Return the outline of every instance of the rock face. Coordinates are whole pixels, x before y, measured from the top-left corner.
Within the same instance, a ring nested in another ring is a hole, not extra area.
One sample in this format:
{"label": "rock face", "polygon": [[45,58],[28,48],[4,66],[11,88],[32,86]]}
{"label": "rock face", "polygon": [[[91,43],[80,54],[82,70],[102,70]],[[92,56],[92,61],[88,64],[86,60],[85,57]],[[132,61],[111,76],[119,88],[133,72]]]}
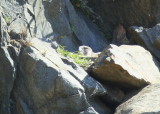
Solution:
{"label": "rock face", "polygon": [[152,114],[154,113],[159,114],[160,112],[160,96],[159,98],[160,91],[160,87],[159,83],[158,85],[154,84],[156,85],[150,85],[141,90],[138,94],[134,96],[130,99],[125,102],[116,108],[116,110],[115,114],[145,114],[143,113],[148,114]]}
{"label": "rock face", "polygon": [[136,42],[137,43],[140,45],[141,45],[151,51],[151,53],[153,53],[160,61],[160,32],[159,34],[160,28],[160,24],[158,24],[152,28],[146,29],[148,28],[138,27],[134,26],[130,28],[130,33],[132,37],[132,40],[133,38]]}
{"label": "rock face", "polygon": [[73,62],[59,56],[51,46],[50,44],[41,41],[37,39],[33,39],[31,43],[32,43],[32,47],[24,47],[20,54],[19,60],[20,62],[19,74],[16,80],[15,85],[13,90],[15,106],[17,110],[13,113],[20,114],[46,114],[55,113],[59,114],[74,113],[79,113],[84,111],[85,113],[90,114],[90,113],[94,114],[98,113],[90,103],[91,98],[105,93],[106,91],[100,84],[89,76],[83,69],[78,66]]}
{"label": "rock face", "polygon": [[110,108],[101,108],[101,106],[106,107],[104,103],[99,104],[95,102],[91,103],[90,99],[95,99],[93,98],[103,94],[107,94],[107,90],[103,88],[101,84],[92,78],[80,67],[71,60],[60,56],[52,47],[56,48],[57,43],[62,44],[69,50],[73,51],[78,50],[78,45],[88,45],[92,47],[94,51],[100,51],[107,45],[107,41],[95,26],[84,17],[82,13],[77,13],[69,0],[53,0],[49,1],[35,0],[36,1],[28,0],[1,0],[0,3],[0,113],[7,114],[13,113],[14,114],[66,114],[79,113],[90,114],[90,113],[94,114],[99,113],[99,109],[104,112],[111,113]]}
{"label": "rock face", "polygon": [[[82,45],[82,54],[86,55],[85,57],[91,56],[95,59],[101,50],[108,45],[108,42],[97,28],[82,12],[76,11],[69,0],[0,0],[0,114],[113,114],[113,110],[121,103],[127,94],[126,90],[132,88],[139,88],[151,83],[151,84],[160,82],[160,72],[156,65],[158,65],[148,51],[139,46],[129,46],[123,45],[119,47],[112,45],[105,49],[98,58],[92,70],[92,73],[96,78],[101,79],[106,83],[101,84],[93,78],[83,69],[70,58],[61,56],[58,51],[59,44],[62,45],[71,52],[78,51],[78,47]],[[154,4],[156,5],[149,11],[150,17],[144,17],[149,26],[153,22],[157,22],[158,17],[153,21],[152,17],[160,11],[157,5],[160,2],[152,1],[148,6],[149,0],[143,1],[138,4],[136,0],[132,0],[132,3],[126,2],[127,6],[124,6],[133,9],[131,10],[121,10],[131,12],[131,11],[135,10],[131,7],[140,6],[146,2],[147,6],[141,8],[140,12],[144,12],[143,16],[147,13],[145,11]],[[127,12],[122,16],[121,22],[127,21],[126,25],[124,26],[118,26],[115,30],[114,34],[115,42],[122,44],[126,36],[126,32],[125,27],[131,24],[128,23]],[[144,21],[140,15],[138,19],[136,14],[133,13],[133,17],[130,21],[134,23]],[[112,10],[114,15],[122,5],[121,0],[113,2],[118,6],[116,10]],[[157,35],[154,43],[155,48],[160,49],[159,44],[159,38]],[[157,107],[154,107],[156,112],[159,111]],[[160,86],[154,86],[155,90]],[[115,87],[112,87],[113,84],[119,86]],[[147,93],[142,91],[146,95],[150,98]],[[117,108],[117,114],[120,109],[121,108]],[[92,10],[87,7],[89,12]],[[152,109],[148,108],[148,112]],[[119,20],[114,22],[119,23]],[[157,95],[155,98],[158,100]],[[111,16],[112,19],[115,16]],[[114,18],[111,24],[113,24]]]}
{"label": "rock face", "polygon": [[71,60],[61,57],[52,47],[56,48],[57,44],[58,43],[68,47],[66,48],[73,51],[77,50],[79,45],[88,45],[92,47],[94,51],[100,51],[107,45],[107,41],[94,25],[90,22],[81,14],[76,12],[69,0],[58,0],[44,1],[40,0],[36,1],[26,0],[28,1],[16,0],[17,1],[9,0],[1,0],[0,3],[0,70],[0,113],[7,114],[13,113],[16,114],[49,114],[53,113],[56,114],[77,113],[94,114],[99,113],[100,109],[104,112],[111,113],[110,108],[100,108],[103,107],[108,107],[101,103],[92,102],[89,100],[108,92],[102,86],[102,85],[92,78],[81,68]]}
{"label": "rock face", "polygon": [[8,31],[13,39],[22,39],[20,38],[27,39],[25,38],[30,39],[33,37],[39,38],[46,41],[51,41],[49,42],[55,41],[59,44],[66,46],[66,50],[67,49],[71,51],[77,51],[79,46],[82,45],[86,45],[91,47],[95,52],[100,51],[102,51],[108,44],[107,40],[105,38],[99,31],[97,27],[80,13],[77,13],[74,8],[70,2],[70,0],[53,0],[49,1],[45,0],[45,1],[40,0],[36,1],[37,0],[30,1],[32,0],[27,0],[27,3],[25,0],[9,1],[11,0],[4,1],[6,0],[1,0],[0,2],[0,6],[4,6],[1,9],[3,13],[4,18],[8,26]]}
{"label": "rock face", "polygon": [[119,47],[118,47],[114,45],[111,45],[105,49],[99,56],[96,62],[95,61],[95,65],[93,68],[92,73],[95,77],[103,80],[109,82],[113,83],[114,85],[119,84],[119,86],[123,87],[141,87],[147,85],[145,84],[154,83],[160,83],[160,73],[158,68],[154,62],[153,59],[152,55],[146,50],[143,48],[139,46],[131,46],[123,45]]}
{"label": "rock face", "polygon": [[7,22],[6,24],[4,17],[3,19],[2,11],[3,11],[0,6],[0,46],[4,46],[8,44],[6,44],[9,39],[10,39],[9,35],[7,31]]}
{"label": "rock face", "polygon": [[7,32],[7,26],[2,16],[2,9],[0,9],[0,113],[7,114],[11,113],[10,112],[10,97],[14,82],[14,81],[16,77],[16,64],[12,57],[13,57],[12,53],[11,48],[14,50],[13,48],[8,45],[7,46],[7,42],[10,38]]}
{"label": "rock face", "polygon": [[101,21],[98,23],[99,25],[102,29],[107,35],[108,32],[112,34],[112,33],[114,29],[118,24],[122,24],[126,27],[128,28],[128,27],[136,25],[139,26],[150,27],[156,25],[159,21],[160,23],[160,14],[159,16],[160,10],[160,5],[159,7],[160,1],[158,0],[141,0],[141,2],[140,2],[136,0],[126,1],[128,0],[88,0],[89,2],[89,4],[97,14],[101,17]]}
{"label": "rock face", "polygon": [[26,9],[25,13],[25,17],[31,28],[31,33],[38,38],[49,41],[55,41],[59,44],[66,46],[66,50],[67,49],[71,51],[77,51],[79,46],[81,45],[85,45],[90,46],[95,52],[100,51],[108,45],[107,41],[104,37],[99,31],[95,25],[89,21],[80,13],[76,13],[75,9],[74,8],[70,2],[70,0],[54,0],[48,1],[46,0],[42,2],[42,0],[36,1],[32,1],[28,0],[29,4],[25,5]]}
{"label": "rock face", "polygon": [[8,51],[8,48],[4,47],[1,47],[0,50],[0,113],[7,114],[9,114],[10,110],[9,108],[10,106],[10,97],[11,91],[13,87],[14,81],[16,74],[16,66],[14,62],[11,57],[11,56]]}

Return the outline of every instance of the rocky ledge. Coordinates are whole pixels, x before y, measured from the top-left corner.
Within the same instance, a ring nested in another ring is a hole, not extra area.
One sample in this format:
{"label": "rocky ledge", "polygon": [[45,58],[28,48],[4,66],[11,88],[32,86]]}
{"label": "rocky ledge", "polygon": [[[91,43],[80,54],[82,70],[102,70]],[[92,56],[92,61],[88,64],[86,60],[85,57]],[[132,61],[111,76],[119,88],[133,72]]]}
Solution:
{"label": "rocky ledge", "polygon": [[[145,114],[160,113],[160,63],[159,40],[160,36],[159,15],[160,9],[158,4],[158,0],[153,1],[147,0],[139,2],[135,0],[128,1],[124,3],[125,0],[95,0],[93,1],[87,0],[2,0],[0,2],[0,114],[115,114]],[[105,35],[109,31],[114,34],[110,36]],[[109,41],[109,37],[111,37],[113,44]],[[152,27],[150,28],[142,28],[144,27]],[[138,11],[140,6],[141,11]],[[84,61],[88,64],[83,64]],[[99,8],[103,10],[102,12]]]}

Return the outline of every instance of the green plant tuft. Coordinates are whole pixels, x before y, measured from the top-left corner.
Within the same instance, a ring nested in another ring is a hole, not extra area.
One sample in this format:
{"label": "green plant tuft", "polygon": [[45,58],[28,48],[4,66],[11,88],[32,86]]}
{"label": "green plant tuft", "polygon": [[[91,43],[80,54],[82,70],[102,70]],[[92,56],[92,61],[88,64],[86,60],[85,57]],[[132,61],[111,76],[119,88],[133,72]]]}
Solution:
{"label": "green plant tuft", "polygon": [[73,61],[80,65],[82,67],[87,67],[91,65],[91,61],[87,58],[83,57],[84,56],[79,53],[80,52],[74,53],[70,52],[66,50],[65,50],[64,46],[59,45],[58,50],[57,48],[57,52],[63,56],[68,57],[72,59],[73,59]]}
{"label": "green plant tuft", "polygon": [[9,25],[12,19],[10,16],[6,16],[5,19],[5,20],[7,24],[8,25]]}
{"label": "green plant tuft", "polygon": [[70,27],[72,31],[73,33],[74,31],[73,23],[69,22]]}

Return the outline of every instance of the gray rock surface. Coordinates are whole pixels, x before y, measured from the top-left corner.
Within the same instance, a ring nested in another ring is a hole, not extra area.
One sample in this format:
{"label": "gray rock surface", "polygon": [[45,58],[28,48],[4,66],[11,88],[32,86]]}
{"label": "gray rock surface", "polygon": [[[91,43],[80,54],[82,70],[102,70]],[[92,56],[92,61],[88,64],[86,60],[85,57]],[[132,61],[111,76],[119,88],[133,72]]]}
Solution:
{"label": "gray rock surface", "polygon": [[69,50],[73,51],[78,50],[78,46],[83,44],[91,46],[94,51],[100,51],[107,45],[107,41],[95,26],[84,17],[82,13],[77,13],[69,0],[33,0],[1,0],[0,5],[0,78],[1,91],[0,98],[0,113],[7,114],[13,113],[16,114],[47,114],[51,113],[55,114],[78,113],[99,113],[90,102],[90,98],[106,93],[106,90],[102,86],[102,85],[92,78],[80,67],[71,60],[60,56],[55,50],[57,48],[57,44],[63,44]]}
{"label": "gray rock surface", "polygon": [[6,23],[4,18],[3,17],[3,13],[2,15],[3,10],[0,6],[0,46],[4,46],[7,45],[7,41],[9,41],[10,37],[9,39],[9,35],[7,31],[7,23]]}
{"label": "gray rock surface", "polygon": [[[112,108],[120,104],[125,95],[123,91],[119,88],[131,87],[138,88],[146,85],[150,83],[159,83],[160,80],[159,75],[159,71],[152,59],[153,59],[149,52],[138,46],[128,46],[123,46],[119,47],[112,45],[99,56],[93,70],[99,79],[119,85],[119,87],[111,88],[107,86],[103,86],[97,81],[91,77],[78,65],[71,59],[60,56],[56,50],[58,48],[58,44],[65,46],[65,48],[71,51],[77,51],[80,45],[85,45],[91,47],[90,50],[94,52],[98,52],[105,48],[108,44],[108,42],[95,25],[81,12],[75,9],[69,0],[0,0],[0,114],[77,114],[112,114],[113,110]],[[124,28],[115,30],[115,38],[122,39],[126,36],[125,26]],[[159,50],[159,36],[153,44]],[[160,12],[156,6],[151,10],[153,11],[158,10],[154,13]],[[146,23],[151,23],[145,16]],[[92,53],[91,55],[97,56],[98,53]],[[137,20],[142,22],[141,17]],[[152,5],[157,2],[153,2],[149,5]],[[142,54],[145,59],[142,59]]]}
{"label": "gray rock surface", "polygon": [[14,61],[13,62],[12,54],[10,49],[11,49],[8,44],[7,41],[11,40],[10,39],[10,38],[7,32],[7,26],[2,14],[2,10],[3,11],[0,7],[0,113],[5,114],[9,114],[10,112],[10,98],[11,94],[10,96],[13,87],[14,81],[16,77],[16,65]]}
{"label": "gray rock surface", "polygon": [[142,47],[134,45],[133,46],[125,45],[118,46],[114,45],[110,45],[101,53],[97,59],[93,68],[92,72],[95,77],[104,80],[102,81],[107,81],[114,85],[119,84],[119,87],[138,87],[142,87],[150,83],[160,83],[160,72],[157,66],[156,67],[156,63],[153,59],[152,55],[146,50]]}
{"label": "gray rock surface", "polygon": [[17,77],[13,91],[16,104],[16,109],[15,113],[20,114],[47,114],[51,113],[58,114],[75,113],[79,113],[83,111],[88,114],[93,113],[98,113],[97,110],[88,110],[89,107],[94,108],[89,102],[89,99],[93,97],[98,96],[105,93],[106,91],[102,86],[102,85],[89,76],[83,69],[74,63],[74,62],[64,58],[62,59],[57,53],[51,46],[50,44],[37,39],[32,39],[32,46],[23,48],[20,55],[20,60],[19,76]]}
{"label": "gray rock surface", "polygon": [[[53,0],[49,1],[45,0],[46,1],[39,0],[39,1],[32,2],[34,1],[29,1],[29,4],[26,5],[27,11],[25,11],[25,16],[30,26],[31,32],[32,33],[34,33],[37,38],[40,38],[44,40],[51,41],[57,41],[59,45],[60,44],[66,46],[66,49],[73,51],[78,50],[79,45],[87,45],[91,47],[94,51],[101,51],[107,46],[108,42],[95,26],[94,24],[89,21],[81,14],[76,12],[69,0]],[[31,16],[28,15],[31,14]]]}
{"label": "gray rock surface", "polygon": [[101,17],[100,21],[97,22],[100,28],[105,32],[108,37],[108,38],[112,37],[107,35],[111,34],[112,35],[113,31],[118,24],[122,24],[123,25],[127,28],[131,26],[135,26],[136,25],[138,26],[151,27],[155,25],[160,22],[160,14],[159,16],[160,10],[160,1],[158,0],[141,0],[141,2],[140,2],[137,0],[97,0],[87,0],[89,1],[89,5],[95,12],[95,13]]}
{"label": "gray rock surface", "polygon": [[160,60],[160,32],[159,34],[160,28],[160,24],[158,24],[152,28],[146,28],[134,26],[130,28],[130,33],[132,37],[132,39],[134,39],[136,43],[146,48],[147,49]]}
{"label": "gray rock surface", "polygon": [[104,36],[99,32],[98,28],[80,13],[77,13],[72,5],[69,0],[50,0],[52,1],[44,0],[45,1],[40,0],[36,0],[32,1],[28,0],[26,1],[20,0],[14,1],[10,0],[4,1],[6,0],[1,0],[0,2],[0,6],[4,7],[0,8],[3,12],[3,15],[6,22],[8,26],[8,31],[13,39],[26,39],[26,37],[29,41],[32,37],[36,37],[46,41],[55,41],[59,44],[66,46],[66,50],[67,49],[71,51],[77,51],[79,46],[82,45],[87,45],[91,47],[94,51],[102,51],[108,44],[108,43]]}
{"label": "gray rock surface", "polygon": [[160,85],[158,84],[153,84],[155,85],[150,85],[146,87],[137,93],[138,94],[132,97],[132,98],[123,103],[119,106],[116,109],[115,114],[159,114],[160,112],[160,96],[159,98],[160,90]]}
{"label": "gray rock surface", "polygon": [[7,114],[11,113],[10,112],[10,96],[12,88],[13,88],[14,80],[16,77],[16,66],[14,62],[11,57],[11,56],[8,51],[8,48],[6,47],[0,47],[0,113]]}

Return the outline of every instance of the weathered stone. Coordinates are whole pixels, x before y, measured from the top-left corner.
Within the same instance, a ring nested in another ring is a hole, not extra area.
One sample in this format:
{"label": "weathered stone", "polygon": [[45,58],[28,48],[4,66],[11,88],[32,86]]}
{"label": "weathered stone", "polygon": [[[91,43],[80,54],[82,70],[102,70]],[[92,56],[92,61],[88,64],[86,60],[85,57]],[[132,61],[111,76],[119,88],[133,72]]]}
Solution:
{"label": "weathered stone", "polygon": [[[0,113],[5,114],[10,114],[10,95],[13,87],[15,76],[16,78],[16,67],[15,63],[12,58],[12,56],[10,52],[10,50],[7,44],[9,43],[7,43],[10,39],[10,38],[7,32],[7,25],[4,18],[2,13],[3,11],[3,10],[0,5]],[[1,4],[1,0],[0,2]]]}
{"label": "weathered stone", "polygon": [[7,32],[7,25],[4,18],[3,19],[2,12],[3,10],[0,6],[0,46],[5,46],[7,44],[7,40],[8,42],[10,38]]}
{"label": "weathered stone", "polygon": [[16,68],[15,64],[10,55],[8,51],[7,47],[1,47],[0,50],[0,113],[5,114],[9,114],[10,112],[10,97],[11,91],[13,87],[14,80],[16,75]]}
{"label": "weathered stone", "polygon": [[69,14],[69,21],[72,25],[74,30],[74,33],[78,39],[79,40],[82,42],[81,45],[85,45],[90,47],[92,48],[94,52],[98,52],[103,50],[108,44],[108,42],[106,38],[102,35],[97,26],[92,23],[91,21],[86,18],[85,18],[83,14],[79,13],[76,14],[76,13],[73,8],[69,1],[67,0],[64,1],[66,2]]}
{"label": "weathered stone", "polygon": [[[14,97],[16,104],[16,109],[17,109],[15,113],[20,114],[33,114],[31,113],[38,114],[59,113],[63,114],[70,113],[79,113],[83,111],[87,112],[89,114],[90,110],[87,109],[90,107],[94,108],[89,104],[89,100],[91,97],[100,95],[106,92],[104,88],[99,83],[89,76],[87,74],[85,71],[73,62],[66,59],[62,59],[51,46],[50,44],[41,41],[37,39],[33,39],[31,43],[32,43],[32,47],[26,47],[21,51],[20,58],[20,68],[19,75],[16,80],[13,92],[14,93]],[[92,110],[94,114],[98,110]]]}
{"label": "weathered stone", "polygon": [[42,2],[42,0],[34,1],[17,0],[15,1],[6,0],[1,0],[0,2],[0,6],[2,6],[3,14],[6,20],[5,20],[9,27],[8,30],[13,39],[28,38],[35,37],[40,38],[47,41],[55,41],[62,45],[66,46],[66,50],[67,49],[71,51],[77,51],[79,46],[82,45],[86,45],[91,46],[92,49],[97,52],[102,50],[106,47],[108,43],[106,39],[104,37],[99,31],[97,27],[83,16],[79,13],[77,13],[72,5],[69,0],[56,0],[48,1],[46,0]]}
{"label": "weathered stone", "polygon": [[114,29],[118,24],[122,24],[127,28],[131,26],[137,25],[138,26],[151,27],[160,22],[160,1],[158,0],[140,0],[142,1],[134,0],[112,0],[87,0],[89,1],[89,5],[95,12],[97,14],[101,17],[101,21],[98,21],[98,24],[101,29],[108,35],[109,33],[112,34]]}
{"label": "weathered stone", "polygon": [[134,87],[139,88],[137,87],[142,87],[150,83],[160,83],[160,73],[158,68],[152,56],[148,51],[143,48],[139,46],[134,45],[132,46],[123,45],[119,47],[114,45],[111,45],[105,49],[99,56],[92,71],[92,72],[95,77],[103,80],[114,85],[119,85],[119,87],[129,88],[130,87]]}
{"label": "weathered stone", "polygon": [[160,29],[160,24],[158,24],[152,28],[146,29],[148,28],[138,27],[134,26],[130,28],[130,32],[132,39],[134,39],[137,44],[141,45],[146,48],[159,59],[160,59],[160,31],[159,33]]}
{"label": "weathered stone", "polygon": [[115,114],[159,114],[160,112],[160,96],[159,98],[160,90],[160,85],[158,84],[152,84],[154,85],[150,85],[146,87],[139,92],[134,96],[116,108]]}
{"label": "weathered stone", "polygon": [[95,112],[94,108],[90,107],[88,109],[79,113],[80,114],[97,114],[99,113]]}
{"label": "weathered stone", "polygon": [[[111,108],[107,108],[110,106],[116,106],[121,102],[125,94],[119,89],[104,87],[98,82],[91,77],[80,67],[71,60],[65,57],[61,57],[56,51],[58,44],[64,45],[69,51],[77,51],[80,45],[86,45],[91,47],[90,50],[96,52],[100,51],[107,46],[108,42],[93,23],[80,12],[76,11],[70,2],[70,0],[0,0],[0,113],[7,114],[11,113],[16,114],[75,114],[79,113],[82,114],[109,114],[113,113]],[[105,50],[98,59],[93,71],[99,78],[116,85],[120,87],[135,87],[133,88],[141,87],[150,83],[159,83],[159,71],[155,64],[152,60],[152,56],[145,50],[137,46],[133,46],[133,48],[126,46],[117,47],[112,45],[113,50],[109,48],[105,53]],[[112,20],[113,27],[122,22],[122,24],[126,22],[125,27],[120,26],[115,31],[115,38],[118,43],[123,44],[123,38],[126,38],[126,32],[124,28],[130,26],[130,24],[144,21],[141,16],[135,20],[134,14],[131,20],[127,21],[129,17],[124,17],[123,21],[116,21],[115,25]],[[153,43],[155,48],[160,49],[159,37],[157,37]],[[153,20],[152,17],[148,18],[144,17],[148,26],[152,23],[149,19]],[[89,52],[88,56],[97,56],[96,53]],[[147,5],[147,11],[149,6],[153,5],[155,1]],[[159,7],[155,5],[155,8],[150,8],[153,11]],[[115,1],[115,4],[121,4],[120,1]],[[130,3],[126,2],[127,6],[124,7],[129,7]],[[135,4],[132,6],[141,6],[142,2],[140,5]],[[14,83],[15,75],[18,75],[15,81]],[[126,16],[127,12],[123,14]],[[153,12],[150,14],[154,16]],[[159,11],[157,10],[155,14]]]}
{"label": "weathered stone", "polygon": [[[87,45],[91,47],[94,51],[102,51],[108,44],[108,43],[104,36],[99,32],[98,28],[94,25],[81,14],[76,12],[69,0],[53,0],[49,1],[45,0],[45,1],[40,0],[35,2],[29,1],[30,5],[26,5],[27,10],[25,10],[25,16],[30,26],[32,33],[34,33],[37,38],[40,38],[47,41],[55,41],[59,44],[66,46],[66,50],[67,49],[71,51],[77,51],[79,46],[82,45]],[[32,16],[28,15],[32,14]]]}
{"label": "weathered stone", "polygon": [[[94,51],[99,51],[106,47],[108,43],[104,36],[99,31],[97,27],[80,13],[77,13],[69,0],[0,0],[0,48],[0,61],[2,61],[0,67],[0,77],[1,75],[0,83],[1,87],[0,102],[0,113],[10,113],[11,109],[14,114],[31,114],[66,113],[78,113],[82,112],[87,113],[100,113],[92,107],[89,102],[89,99],[94,96],[99,96],[107,91],[96,81],[92,78],[80,67],[71,60],[60,57],[53,48],[57,49],[57,43],[66,46],[67,49],[71,51],[77,51],[79,46],[84,44],[92,47]],[[17,73],[17,77],[12,90],[15,72]],[[52,43],[52,46],[48,43],[35,39],[35,37],[48,42]],[[15,71],[15,67],[19,68]]]}

